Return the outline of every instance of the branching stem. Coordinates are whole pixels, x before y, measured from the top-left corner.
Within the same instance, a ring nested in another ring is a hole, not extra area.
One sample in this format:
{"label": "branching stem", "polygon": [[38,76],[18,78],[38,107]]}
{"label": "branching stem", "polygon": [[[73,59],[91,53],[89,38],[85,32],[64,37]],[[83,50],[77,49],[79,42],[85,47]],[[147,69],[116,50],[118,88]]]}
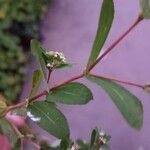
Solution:
{"label": "branching stem", "polygon": [[128,30],[121,35],[118,39],[114,41],[110,47],[97,59],[89,68],[88,72],[89,72],[103,59],[107,54],[111,52],[113,48],[114,48],[128,35],[140,22],[144,19],[143,16],[139,15],[135,22],[130,26]]}
{"label": "branching stem", "polygon": [[[105,52],[90,66],[88,71],[86,73],[82,73],[67,80],[63,82],[56,86],[52,87],[49,91],[53,91],[64,85],[65,85],[71,82],[84,77],[86,75],[90,74],[90,72],[104,57],[110,52],[111,52],[114,47],[120,43],[120,41],[122,41],[130,32],[132,30],[143,20],[143,18],[140,14],[138,18],[134,23],[134,24],[130,26],[128,30],[121,35]],[[29,103],[31,103],[39,98],[48,94],[48,93],[45,89],[44,91],[28,100],[29,101],[23,101],[15,105],[10,106],[8,107],[6,112],[8,112],[14,110],[18,108],[21,108],[25,106]],[[127,81],[123,81],[116,79],[110,78],[99,76],[97,77],[99,77],[114,81],[130,85],[138,87],[144,89],[144,87],[145,86],[141,85],[131,82]],[[51,71],[49,71],[47,83],[48,83],[50,79]],[[95,74],[94,76],[96,76]]]}
{"label": "branching stem", "polygon": [[48,71],[48,76],[47,83],[49,83],[52,71],[50,68]]}
{"label": "branching stem", "polygon": [[104,76],[97,75],[93,74],[89,74],[91,75],[98,78],[101,78],[113,81],[118,82],[124,84],[131,85],[129,86],[134,86],[139,88],[144,89],[144,85],[139,84],[128,81],[121,80],[117,79]]}

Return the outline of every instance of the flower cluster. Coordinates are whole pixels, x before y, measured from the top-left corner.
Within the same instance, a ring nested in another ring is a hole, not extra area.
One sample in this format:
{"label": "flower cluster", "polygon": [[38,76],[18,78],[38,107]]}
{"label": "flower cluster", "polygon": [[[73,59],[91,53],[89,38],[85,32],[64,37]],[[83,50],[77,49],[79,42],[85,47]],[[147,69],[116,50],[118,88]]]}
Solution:
{"label": "flower cluster", "polygon": [[62,52],[58,52],[50,51],[49,52],[45,52],[46,62],[46,66],[48,69],[52,69],[57,68],[64,64],[66,64],[66,59],[63,53]]}

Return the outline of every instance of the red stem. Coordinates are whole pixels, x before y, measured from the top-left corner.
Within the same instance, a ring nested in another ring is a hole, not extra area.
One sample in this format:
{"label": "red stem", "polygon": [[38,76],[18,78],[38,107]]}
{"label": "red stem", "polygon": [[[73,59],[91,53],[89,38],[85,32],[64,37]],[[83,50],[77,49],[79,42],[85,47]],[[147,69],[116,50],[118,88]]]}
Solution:
{"label": "red stem", "polygon": [[101,78],[113,81],[125,84],[137,87],[143,89],[144,89],[144,86],[139,84],[128,81],[120,80],[108,77],[96,75],[94,74],[89,74],[91,75],[98,78]]}
{"label": "red stem", "polygon": [[68,83],[72,82],[73,81],[81,78],[85,76],[84,75],[83,73],[81,74],[71,78],[70,79],[65,81],[58,85],[50,89],[50,91],[53,91],[62,86],[67,84]]}
{"label": "red stem", "polygon": [[125,32],[113,43],[112,44],[98,59],[89,67],[89,71],[87,72],[90,72],[103,58],[111,51],[112,51],[113,48],[117,46],[115,45],[118,45],[120,41],[122,41],[130,32],[132,30],[144,19],[140,14],[139,16],[135,22],[134,21],[133,26],[132,24],[126,32]]}
{"label": "red stem", "polygon": [[[102,59],[122,40],[133,28],[137,26],[140,21],[144,19],[142,18],[144,17],[140,16],[138,18],[132,26],[122,35],[104,52],[90,67],[87,73],[86,74],[90,74],[89,73],[101,60]],[[39,98],[47,94],[47,92],[45,89],[44,91],[30,99],[22,102],[15,105],[9,106],[7,110],[7,112],[11,111],[15,109],[20,108],[28,104],[29,103],[30,103]],[[83,72],[82,74],[75,76],[71,78],[56,86],[51,88],[50,91],[56,90],[58,88],[64,85],[73,81],[81,78],[85,75]],[[107,78],[107,79],[117,81],[115,82],[119,82],[127,84],[134,86],[139,87],[143,89],[143,86],[133,83],[125,81],[119,81],[121,80]],[[46,81],[49,82],[51,73],[49,70],[48,80]]]}
{"label": "red stem", "polygon": [[[8,107],[6,112],[8,113],[10,111],[14,110],[18,108],[20,108],[28,104],[29,103],[30,103],[41,97],[46,95],[47,93],[47,91],[45,90],[39,94],[28,100],[26,100],[15,105],[10,106]],[[83,73],[81,74],[71,78],[56,86],[50,89],[50,91],[53,91],[62,86],[75,80],[82,78],[84,75]]]}
{"label": "red stem", "polygon": [[49,83],[50,78],[52,71],[50,68],[48,71],[48,76],[47,83]]}

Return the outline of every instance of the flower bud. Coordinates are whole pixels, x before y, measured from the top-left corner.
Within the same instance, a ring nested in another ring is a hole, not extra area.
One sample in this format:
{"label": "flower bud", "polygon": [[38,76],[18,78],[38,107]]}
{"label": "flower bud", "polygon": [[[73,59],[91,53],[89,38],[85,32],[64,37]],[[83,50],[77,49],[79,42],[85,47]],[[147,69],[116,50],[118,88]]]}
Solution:
{"label": "flower bud", "polygon": [[46,62],[46,66],[48,69],[52,69],[57,68],[62,65],[65,64],[66,64],[66,59],[63,53],[62,52],[58,52],[50,51],[49,52],[45,52]]}

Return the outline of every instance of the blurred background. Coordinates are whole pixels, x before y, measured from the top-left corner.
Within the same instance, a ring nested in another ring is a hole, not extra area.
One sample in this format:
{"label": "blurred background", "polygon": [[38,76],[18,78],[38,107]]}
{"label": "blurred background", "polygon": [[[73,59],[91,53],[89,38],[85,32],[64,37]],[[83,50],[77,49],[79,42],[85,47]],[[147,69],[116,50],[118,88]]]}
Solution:
{"label": "blurred background", "polygon": [[[38,66],[30,53],[29,45],[30,41],[33,37],[41,40],[43,46],[49,50],[62,51],[70,62],[76,64],[70,69],[57,71],[52,74],[51,85],[54,85],[82,71],[87,62],[95,35],[98,21],[101,3],[101,0],[49,0],[30,0],[32,1],[24,0],[0,0],[0,93],[5,96],[9,103],[15,102],[16,99],[25,99],[30,90],[32,73]],[[150,129],[149,131],[150,121],[149,117],[150,113],[149,105],[150,106],[149,96],[137,88],[125,86],[141,99],[144,109],[144,122],[143,127],[139,132],[129,127],[109,97],[100,89],[84,80],[79,80],[89,86],[94,94],[94,100],[85,106],[71,106],[61,105],[59,106],[68,119],[71,129],[71,137],[74,139],[81,138],[87,140],[89,140],[91,130],[96,127],[102,128],[105,132],[111,135],[110,146],[112,150],[146,150],[150,149]],[[149,28],[150,22],[145,20],[144,20],[100,63],[93,71],[97,74],[104,75],[111,77],[143,84],[149,82],[150,73],[149,68],[150,42],[149,44],[150,34]],[[139,1],[135,0],[132,1],[128,0],[124,1],[114,0],[115,6],[115,18],[108,38],[103,48],[103,52],[110,44],[135,21],[140,11]],[[47,133],[42,131],[36,126],[31,124],[37,133],[44,139],[49,139],[51,142],[55,140],[47,135]]]}

